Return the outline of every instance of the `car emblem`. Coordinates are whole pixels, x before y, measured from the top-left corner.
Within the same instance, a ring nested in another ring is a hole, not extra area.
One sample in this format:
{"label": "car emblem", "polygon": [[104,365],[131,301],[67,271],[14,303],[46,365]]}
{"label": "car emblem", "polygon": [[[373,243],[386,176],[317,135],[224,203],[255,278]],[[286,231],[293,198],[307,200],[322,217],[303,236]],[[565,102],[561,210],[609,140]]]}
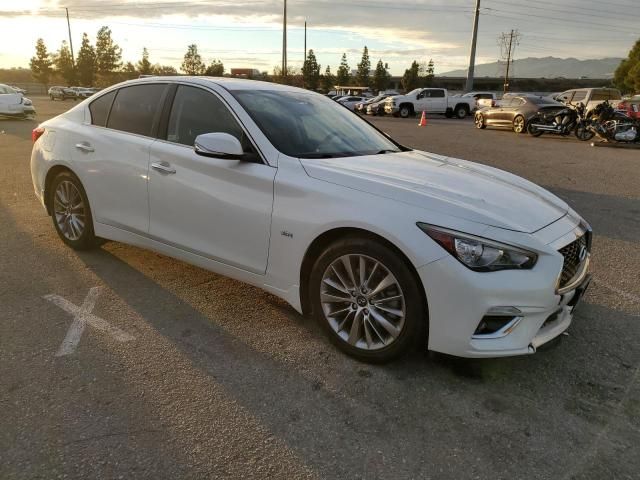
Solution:
{"label": "car emblem", "polygon": [[584,261],[587,255],[588,251],[586,246],[582,245],[580,248],[578,255],[579,261],[582,262]]}

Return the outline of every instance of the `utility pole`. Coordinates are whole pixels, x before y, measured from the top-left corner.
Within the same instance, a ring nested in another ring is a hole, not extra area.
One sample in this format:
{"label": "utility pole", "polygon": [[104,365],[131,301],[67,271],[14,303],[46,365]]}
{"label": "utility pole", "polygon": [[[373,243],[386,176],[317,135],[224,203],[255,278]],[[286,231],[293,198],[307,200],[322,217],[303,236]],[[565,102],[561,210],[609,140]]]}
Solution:
{"label": "utility pole", "polygon": [[307,49],[307,22],[305,19],[304,26],[304,56],[303,61],[306,61]]}
{"label": "utility pole", "polygon": [[73,69],[75,69],[75,60],[72,41],[70,25],[69,14],[68,8],[65,8],[66,12],[66,16],[68,27],[69,42],[71,54],[72,64]]}
{"label": "utility pole", "polygon": [[503,94],[508,92],[509,88],[511,64],[514,54],[515,48],[519,41],[520,35],[517,30],[513,30],[508,34],[502,33],[500,44],[501,42],[502,58],[506,58],[506,68],[503,89]]}
{"label": "utility pole", "polygon": [[282,63],[282,76],[285,77],[287,76],[287,0],[284,0],[283,24],[283,40]]}
{"label": "utility pole", "polygon": [[470,50],[470,55],[468,71],[465,90],[467,93],[473,89],[474,77],[475,62],[476,50],[478,27],[479,22],[480,4],[480,0],[476,0],[476,4],[475,11],[473,27]]}

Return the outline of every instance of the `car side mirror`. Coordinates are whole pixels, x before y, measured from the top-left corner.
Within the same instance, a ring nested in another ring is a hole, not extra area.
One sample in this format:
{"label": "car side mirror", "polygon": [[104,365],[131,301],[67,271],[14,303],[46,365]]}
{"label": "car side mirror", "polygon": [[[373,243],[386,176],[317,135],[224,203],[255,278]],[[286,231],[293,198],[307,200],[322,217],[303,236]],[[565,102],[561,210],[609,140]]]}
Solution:
{"label": "car side mirror", "polygon": [[206,157],[233,160],[240,160],[244,157],[244,152],[240,142],[237,138],[227,133],[209,133],[198,135],[195,140],[194,145],[194,150],[196,154]]}

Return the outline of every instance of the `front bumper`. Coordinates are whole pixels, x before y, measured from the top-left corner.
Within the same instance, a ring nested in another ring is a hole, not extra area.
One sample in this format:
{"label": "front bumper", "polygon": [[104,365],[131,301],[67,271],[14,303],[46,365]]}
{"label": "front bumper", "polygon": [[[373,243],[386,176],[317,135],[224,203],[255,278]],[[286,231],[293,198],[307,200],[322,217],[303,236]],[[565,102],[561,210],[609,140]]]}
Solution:
{"label": "front bumper", "polygon": [[[462,357],[500,357],[535,353],[537,348],[555,338],[568,329],[572,321],[575,305],[588,286],[590,276],[585,273],[580,282],[570,291],[560,294],[556,289],[558,277],[562,269],[563,258],[560,252],[556,255],[541,255],[533,270],[510,270],[494,272],[474,272],[450,256],[428,264],[418,269],[427,297],[429,312],[429,350]],[[504,317],[510,320],[503,330],[494,334],[478,335],[477,330],[482,320],[498,309],[512,312]]]}

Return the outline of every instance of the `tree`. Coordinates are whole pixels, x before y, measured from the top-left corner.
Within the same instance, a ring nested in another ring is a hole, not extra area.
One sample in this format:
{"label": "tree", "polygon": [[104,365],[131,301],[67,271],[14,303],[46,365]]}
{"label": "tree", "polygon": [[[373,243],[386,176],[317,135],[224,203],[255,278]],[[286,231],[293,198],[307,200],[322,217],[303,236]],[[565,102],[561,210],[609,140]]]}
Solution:
{"label": "tree", "polygon": [[214,59],[209,66],[205,70],[204,74],[208,76],[220,77],[224,75],[225,68],[223,62],[219,60]]}
{"label": "tree", "polygon": [[188,75],[203,75],[205,71],[205,66],[202,61],[201,57],[198,52],[197,45],[195,44],[188,45],[188,49],[184,56],[184,59],[182,63],[181,68],[184,73]]}
{"label": "tree", "polygon": [[123,66],[121,70],[121,71],[126,79],[133,79],[139,76],[139,73],[135,66],[132,62],[126,62]]}
{"label": "tree", "polygon": [[275,66],[273,69],[273,73],[270,80],[276,83],[291,85],[296,86],[302,86],[302,79],[299,73],[301,73],[291,66],[287,66],[287,72],[286,76],[282,76],[282,70],[281,66]]}
{"label": "tree", "polygon": [[402,81],[402,86],[406,91],[410,91],[418,87],[420,79],[419,76],[419,66],[418,62],[414,60],[410,68],[406,70],[403,76]]}
{"label": "tree", "polygon": [[334,89],[335,83],[335,77],[331,72],[330,66],[327,66],[324,74],[322,77],[322,86],[324,91],[328,92]]}
{"label": "tree", "polygon": [[83,36],[80,49],[77,56],[76,65],[78,80],[81,86],[89,87],[93,86],[95,78],[95,69],[96,55],[94,47],[91,45],[87,34],[83,32]]}
{"label": "tree", "polygon": [[142,56],[141,60],[136,63],[137,71],[142,75],[148,75],[152,74],[153,67],[149,59],[149,55],[148,51],[146,47],[143,48]]}
{"label": "tree", "polygon": [[425,87],[429,87],[432,86],[434,75],[434,63],[431,58],[428,63],[420,63],[419,75],[421,80],[420,84]]}
{"label": "tree", "polygon": [[96,72],[104,77],[109,77],[112,72],[119,70],[121,66],[122,50],[113,40],[111,36],[111,31],[107,26],[103,26],[99,30],[96,37],[95,58]]}
{"label": "tree", "polygon": [[52,61],[42,38],[39,38],[36,43],[36,55],[30,59],[30,66],[33,77],[39,82],[47,85],[52,72]]}
{"label": "tree", "polygon": [[622,61],[616,70],[614,76],[614,84],[623,91],[633,93],[640,90],[640,38],[630,51],[627,58]]}
{"label": "tree", "polygon": [[357,73],[356,78],[358,86],[367,87],[369,86],[371,65],[367,46],[365,46],[363,52],[361,60],[357,65]]}
{"label": "tree", "polygon": [[318,63],[315,55],[313,49],[310,49],[302,67],[303,83],[304,87],[310,90],[314,91],[318,89],[320,81],[320,71],[321,67]]}
{"label": "tree", "polygon": [[53,63],[57,71],[64,79],[67,85],[74,85],[76,82],[76,76],[73,59],[69,48],[66,41],[63,40],[60,48],[53,56]]}
{"label": "tree", "polygon": [[345,53],[343,53],[340,65],[337,71],[336,82],[339,86],[345,86],[350,83],[351,75],[349,66],[347,62],[347,58]]}
{"label": "tree", "polygon": [[376,66],[373,79],[373,83],[375,91],[378,92],[386,90],[388,88],[390,79],[390,75],[388,71],[388,64],[383,64],[382,60],[379,60]]}
{"label": "tree", "polygon": [[162,65],[158,64],[154,64],[152,68],[152,73],[155,75],[162,76],[166,76],[177,75],[178,73],[176,69],[172,66]]}

